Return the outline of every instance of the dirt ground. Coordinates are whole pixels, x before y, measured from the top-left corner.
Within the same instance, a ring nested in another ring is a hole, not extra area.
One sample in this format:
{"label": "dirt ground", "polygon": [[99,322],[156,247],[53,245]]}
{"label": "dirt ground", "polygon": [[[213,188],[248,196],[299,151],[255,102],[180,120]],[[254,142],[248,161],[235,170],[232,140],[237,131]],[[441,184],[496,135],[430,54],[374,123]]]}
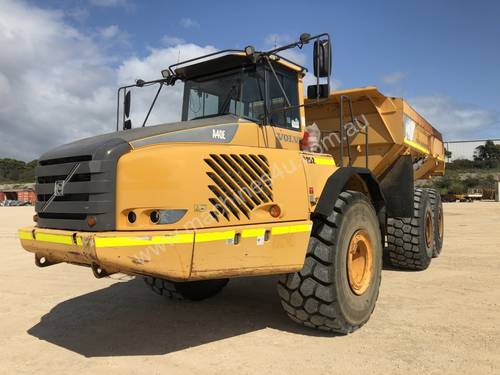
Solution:
{"label": "dirt ground", "polygon": [[275,289],[275,277],[234,279],[221,294],[211,300],[195,303],[164,300],[146,289],[141,280],[130,277],[96,280],[89,269],[62,264],[42,269],[36,268],[32,255],[22,250],[16,238],[16,227],[31,223],[32,209],[24,207],[0,207],[0,243],[4,258],[0,274],[0,374],[39,373],[173,374],[206,373],[366,374],[489,374],[500,372],[500,202],[445,203],[446,236],[442,255],[425,272],[405,272],[384,269],[379,300],[371,320],[360,330],[348,336],[332,336],[297,326],[283,314]]}

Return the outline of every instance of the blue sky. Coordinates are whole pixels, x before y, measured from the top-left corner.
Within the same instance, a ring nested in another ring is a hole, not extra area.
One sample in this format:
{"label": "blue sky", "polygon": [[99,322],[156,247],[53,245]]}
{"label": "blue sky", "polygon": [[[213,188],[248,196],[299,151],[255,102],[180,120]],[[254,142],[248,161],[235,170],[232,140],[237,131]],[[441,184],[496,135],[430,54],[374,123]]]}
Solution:
{"label": "blue sky", "polygon": [[[94,3],[115,4],[119,6],[84,7],[90,13],[80,26],[92,29],[115,24],[130,34],[131,50],[140,55],[147,55],[148,47],[157,45],[165,35],[175,37],[201,45],[213,45],[218,48],[242,48],[248,44],[263,46],[265,39],[271,34],[291,38],[306,32],[312,33],[329,32],[334,40],[334,74],[346,86],[380,85],[382,89],[395,89],[385,85],[381,77],[401,72],[401,85],[397,88],[405,96],[442,94],[492,109],[500,109],[500,2],[479,0],[472,2],[447,0],[401,1],[358,1],[354,2],[336,1],[309,2],[299,1],[273,2],[260,0],[249,2],[225,1],[150,1],[134,2],[103,0]],[[67,8],[86,6],[80,1],[47,1],[47,7],[63,5]]]}
{"label": "blue sky", "polygon": [[[80,100],[98,101],[95,95],[105,95],[90,85],[96,79],[94,86],[105,92],[125,78],[134,79],[134,75],[153,74],[151,69],[161,57],[181,54],[182,58],[213,49],[241,48],[250,43],[259,48],[270,48],[274,42],[285,43],[305,32],[313,33],[330,32],[334,42],[334,77],[341,88],[376,85],[386,94],[405,97],[449,139],[462,139],[500,137],[500,2],[480,0],[474,2],[454,1],[360,1],[354,2],[326,1],[322,2],[220,1],[183,1],[81,0],[12,1],[0,0],[0,5],[24,18],[33,15],[33,34],[38,27],[62,30],[63,37],[50,36],[33,44],[33,48],[53,47],[58,51],[68,51],[65,60],[52,60],[48,57],[47,75],[62,77],[54,68],[70,59],[82,66],[81,75],[93,96]],[[82,132],[65,130],[60,140],[93,133],[107,128],[98,121],[108,121],[109,117],[99,116],[96,107],[88,107],[95,115],[94,126]],[[0,56],[0,70],[11,84],[17,79],[9,75],[10,64],[5,69]],[[0,47],[2,47],[2,20],[7,14],[0,10]],[[82,96],[64,82],[68,95]],[[10,31],[17,26],[3,25],[4,36]],[[67,110],[64,101],[53,109]],[[6,115],[2,120],[2,109],[0,105],[0,121],[9,121]],[[45,54],[35,51],[34,60]],[[86,116],[83,111],[70,117]],[[106,82],[106,86],[98,78],[100,73]],[[2,122],[0,132],[7,126]],[[301,60],[310,57],[297,55]],[[36,73],[44,73],[37,66]],[[73,50],[75,42],[80,48]],[[83,62],[86,58],[94,63]],[[35,147],[33,155],[40,149]]]}

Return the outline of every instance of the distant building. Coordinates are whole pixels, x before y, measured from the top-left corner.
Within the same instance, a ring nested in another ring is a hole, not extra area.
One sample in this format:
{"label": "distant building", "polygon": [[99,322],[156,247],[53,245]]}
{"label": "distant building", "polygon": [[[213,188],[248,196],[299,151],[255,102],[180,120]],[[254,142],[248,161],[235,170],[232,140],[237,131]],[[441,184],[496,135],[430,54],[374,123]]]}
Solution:
{"label": "distant building", "polygon": [[0,202],[7,200],[16,200],[26,202],[30,202],[30,204],[34,204],[36,202],[35,183],[28,183],[26,184],[10,184],[0,185]]}

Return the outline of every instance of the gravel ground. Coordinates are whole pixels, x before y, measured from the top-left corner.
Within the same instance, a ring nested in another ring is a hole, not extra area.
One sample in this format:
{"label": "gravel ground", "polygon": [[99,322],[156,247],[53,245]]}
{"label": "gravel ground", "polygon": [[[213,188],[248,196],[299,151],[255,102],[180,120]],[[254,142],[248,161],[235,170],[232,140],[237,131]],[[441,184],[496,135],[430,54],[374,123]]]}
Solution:
{"label": "gravel ground", "polygon": [[98,280],[92,276],[90,269],[62,264],[43,269],[35,268],[33,255],[22,250],[15,235],[18,226],[30,224],[33,211],[28,207],[0,207],[0,240],[4,258],[0,279],[0,374],[49,373],[163,374],[210,373],[362,374],[500,374],[500,204],[491,202],[445,204],[445,243],[442,255],[425,272],[405,272],[384,269],[379,300],[372,318],[362,329],[348,336],[334,336],[299,327],[289,320],[282,311],[275,289],[276,277],[235,279],[218,297],[198,303],[166,301],[147,290],[141,280],[119,276]]}

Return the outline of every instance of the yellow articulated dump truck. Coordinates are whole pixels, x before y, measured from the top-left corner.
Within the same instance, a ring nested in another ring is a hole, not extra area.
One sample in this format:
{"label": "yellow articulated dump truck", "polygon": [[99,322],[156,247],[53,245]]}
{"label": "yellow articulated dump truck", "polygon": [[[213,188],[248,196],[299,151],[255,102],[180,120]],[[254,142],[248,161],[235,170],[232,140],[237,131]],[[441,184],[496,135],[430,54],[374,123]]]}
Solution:
{"label": "yellow articulated dump truck", "polygon": [[[90,267],[97,278],[119,272],[140,277],[156,293],[170,298],[200,300],[217,294],[232,277],[281,274],[277,287],[286,315],[304,326],[343,333],[352,332],[368,321],[378,297],[383,260],[403,269],[424,270],[441,251],[443,240],[443,214],[439,195],[435,191],[415,188],[414,180],[444,174],[444,149],[441,135],[402,99],[386,97],[373,87],[330,92],[331,46],[329,34],[302,34],[298,41],[269,51],[256,51],[251,45],[242,50],[227,50],[172,65],[156,81],[139,81],[118,90],[117,131],[66,144],[43,154],[36,169],[36,206],[35,225],[18,229],[22,247],[35,255],[36,266],[44,267],[63,262]],[[183,84],[182,122],[146,126],[161,90],[176,84]],[[133,127],[130,115],[132,90],[157,84],[158,91],[142,123]],[[307,69],[280,56],[280,51],[311,46],[315,81],[304,98],[303,82]]]}

